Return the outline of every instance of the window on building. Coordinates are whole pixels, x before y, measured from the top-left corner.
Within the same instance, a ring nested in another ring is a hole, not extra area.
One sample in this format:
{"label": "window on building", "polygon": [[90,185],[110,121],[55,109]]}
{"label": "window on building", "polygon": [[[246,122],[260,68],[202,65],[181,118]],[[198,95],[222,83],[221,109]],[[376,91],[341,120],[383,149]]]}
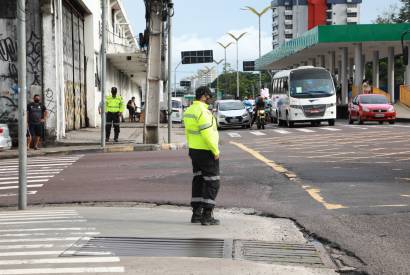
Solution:
{"label": "window on building", "polygon": [[347,4],[347,8],[357,8],[357,4],[355,4],[349,3],[351,4]]}
{"label": "window on building", "polygon": [[291,10],[292,11],[293,10],[293,6],[285,6],[285,10]]}
{"label": "window on building", "polygon": [[347,17],[357,17],[357,13],[347,13]]}
{"label": "window on building", "polygon": [[285,34],[285,38],[288,39],[292,39],[293,37],[293,35],[291,34]]}
{"label": "window on building", "polygon": [[286,15],[285,18],[285,20],[292,20],[293,18],[293,16],[291,15]]}
{"label": "window on building", "polygon": [[293,25],[285,25],[285,29],[288,30],[293,30]]}

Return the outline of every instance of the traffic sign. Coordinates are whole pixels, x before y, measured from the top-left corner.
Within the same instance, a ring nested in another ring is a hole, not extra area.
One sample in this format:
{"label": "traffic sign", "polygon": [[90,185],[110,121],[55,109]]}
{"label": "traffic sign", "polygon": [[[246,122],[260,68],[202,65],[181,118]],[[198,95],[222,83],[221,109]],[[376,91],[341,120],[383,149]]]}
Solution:
{"label": "traffic sign", "polygon": [[214,59],[213,58],[213,51],[211,50],[202,50],[200,51],[187,51],[181,52],[182,64],[189,64],[208,63],[213,63]]}
{"label": "traffic sign", "polygon": [[191,87],[191,81],[180,81],[180,87]]}
{"label": "traffic sign", "polygon": [[243,71],[255,71],[255,61],[243,61]]}

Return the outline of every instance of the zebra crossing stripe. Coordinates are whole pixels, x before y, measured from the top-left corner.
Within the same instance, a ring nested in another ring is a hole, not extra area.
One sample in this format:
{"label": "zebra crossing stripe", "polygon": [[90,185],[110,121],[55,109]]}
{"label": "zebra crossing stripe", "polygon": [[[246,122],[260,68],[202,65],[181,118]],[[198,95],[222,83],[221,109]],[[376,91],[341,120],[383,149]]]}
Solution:
{"label": "zebra crossing stripe", "polygon": [[251,131],[250,133],[256,136],[265,136],[266,134],[262,132],[258,131]]}
{"label": "zebra crossing stripe", "polygon": [[339,131],[341,130],[337,128],[333,128],[328,127],[324,128],[320,128],[320,129],[330,131]]}
{"label": "zebra crossing stripe", "polygon": [[77,267],[75,268],[42,268],[20,269],[10,269],[0,270],[0,275],[13,275],[18,274],[22,275],[29,274],[64,274],[87,273],[121,273],[125,272],[124,267]]}
{"label": "zebra crossing stripe", "polygon": [[308,133],[312,133],[316,131],[314,131],[309,129],[305,129],[301,128],[302,129],[295,129],[298,131]]}
{"label": "zebra crossing stripe", "polygon": [[239,138],[242,136],[240,134],[232,132],[233,133],[228,133],[228,135],[232,138]]}
{"label": "zebra crossing stripe", "polygon": [[[4,190],[17,189],[20,187],[18,186],[13,185],[15,186],[10,186],[0,187],[0,190]],[[40,188],[44,186],[44,184],[35,184],[31,185],[27,185],[27,188]]]}
{"label": "zebra crossing stripe", "polygon": [[290,134],[290,132],[285,130],[283,130],[277,129],[279,130],[274,130],[274,132],[281,134]]}
{"label": "zebra crossing stripe", "polygon": [[34,259],[12,260],[0,260],[0,266],[3,265],[11,265],[32,264],[51,264],[74,263],[107,263],[118,262],[120,261],[119,257],[75,257],[73,258],[67,257],[65,258],[54,258]]}

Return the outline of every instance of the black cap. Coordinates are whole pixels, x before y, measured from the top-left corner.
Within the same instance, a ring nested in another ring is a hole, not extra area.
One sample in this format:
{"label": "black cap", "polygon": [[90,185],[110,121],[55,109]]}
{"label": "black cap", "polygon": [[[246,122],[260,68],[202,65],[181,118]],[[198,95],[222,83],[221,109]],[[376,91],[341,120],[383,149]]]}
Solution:
{"label": "black cap", "polygon": [[111,92],[117,93],[117,87],[112,87],[111,90]]}
{"label": "black cap", "polygon": [[202,86],[198,88],[197,89],[195,93],[197,101],[198,100],[203,96],[208,96],[212,98],[212,94],[211,90],[207,87],[206,86]]}

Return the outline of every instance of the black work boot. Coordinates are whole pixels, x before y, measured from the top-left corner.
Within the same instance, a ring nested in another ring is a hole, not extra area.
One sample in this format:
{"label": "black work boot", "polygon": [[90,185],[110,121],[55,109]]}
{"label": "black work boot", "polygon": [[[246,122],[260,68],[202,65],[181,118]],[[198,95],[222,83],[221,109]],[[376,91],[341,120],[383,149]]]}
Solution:
{"label": "black work boot", "polygon": [[193,213],[191,219],[191,223],[199,223],[201,222],[202,214],[203,209],[200,207],[196,207],[198,208],[193,208]]}
{"label": "black work boot", "polygon": [[205,226],[212,225],[219,225],[220,223],[220,221],[214,218],[213,215],[213,209],[204,209],[202,214],[201,223],[201,224]]}

